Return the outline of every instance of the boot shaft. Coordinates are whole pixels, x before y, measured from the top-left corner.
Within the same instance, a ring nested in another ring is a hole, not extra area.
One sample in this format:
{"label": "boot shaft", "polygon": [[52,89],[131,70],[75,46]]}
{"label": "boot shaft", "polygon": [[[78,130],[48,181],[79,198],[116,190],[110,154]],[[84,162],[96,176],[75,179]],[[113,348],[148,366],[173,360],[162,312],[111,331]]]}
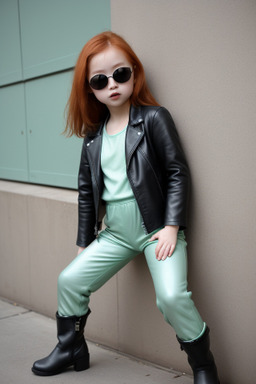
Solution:
{"label": "boot shaft", "polygon": [[83,334],[87,319],[91,311],[89,309],[86,315],[79,317],[73,316],[67,317],[63,317],[56,313],[57,329],[57,337],[59,341],[59,348],[64,349],[73,343],[78,343],[84,339]]}
{"label": "boot shaft", "polygon": [[203,335],[198,339],[194,341],[190,342],[183,341],[177,337],[180,344],[182,350],[186,352],[188,357],[188,361],[193,371],[194,375],[194,384],[219,384],[217,369],[215,363],[214,358],[210,350],[210,342],[209,333],[210,331],[208,327],[207,327]]}

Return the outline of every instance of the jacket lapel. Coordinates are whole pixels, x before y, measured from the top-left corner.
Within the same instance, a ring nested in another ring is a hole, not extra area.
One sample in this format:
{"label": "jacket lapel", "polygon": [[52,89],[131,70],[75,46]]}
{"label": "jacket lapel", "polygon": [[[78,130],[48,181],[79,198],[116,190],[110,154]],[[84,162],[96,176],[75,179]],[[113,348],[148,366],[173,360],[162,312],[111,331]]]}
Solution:
{"label": "jacket lapel", "polygon": [[125,148],[126,154],[126,160],[127,168],[129,167],[130,161],[133,154],[137,148],[140,142],[144,136],[144,129],[143,120],[140,107],[136,107],[132,106],[131,105],[129,122],[128,124],[126,136],[126,144]]}
{"label": "jacket lapel", "polygon": [[95,136],[89,136],[88,139],[87,148],[88,154],[88,158],[91,164],[91,169],[93,173],[94,178],[99,190],[99,192],[101,192],[103,187],[103,181],[101,169],[101,158],[102,136],[102,128],[104,127],[101,127]]}

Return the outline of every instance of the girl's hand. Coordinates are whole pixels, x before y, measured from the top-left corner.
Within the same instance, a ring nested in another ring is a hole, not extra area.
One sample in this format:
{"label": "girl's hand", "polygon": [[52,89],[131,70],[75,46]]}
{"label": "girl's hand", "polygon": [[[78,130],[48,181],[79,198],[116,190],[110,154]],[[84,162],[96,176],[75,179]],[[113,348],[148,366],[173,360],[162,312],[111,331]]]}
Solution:
{"label": "girl's hand", "polygon": [[85,247],[79,247],[78,250],[77,255],[78,255],[82,252],[84,251]]}
{"label": "girl's hand", "polygon": [[157,240],[158,240],[158,243],[155,252],[157,261],[158,260],[164,260],[168,257],[171,257],[175,249],[177,241],[177,237],[179,226],[165,226],[165,227],[156,233],[151,237],[150,241]]}

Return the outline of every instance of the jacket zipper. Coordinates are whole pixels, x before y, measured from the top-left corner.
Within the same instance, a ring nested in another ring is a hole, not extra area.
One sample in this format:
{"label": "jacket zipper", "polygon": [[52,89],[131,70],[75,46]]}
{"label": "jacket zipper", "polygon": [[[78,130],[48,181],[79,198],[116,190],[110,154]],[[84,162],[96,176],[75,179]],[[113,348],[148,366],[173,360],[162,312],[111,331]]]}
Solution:
{"label": "jacket zipper", "polygon": [[94,235],[97,236],[98,234],[98,219],[99,213],[98,215],[99,209],[99,188],[95,174],[94,168],[89,151],[88,152],[88,160],[90,164],[90,168],[92,173],[93,173],[93,183],[95,184],[95,188],[96,188],[98,193],[97,194],[97,204],[95,203],[95,199],[94,202],[95,215],[96,221],[94,227]]}
{"label": "jacket zipper", "polygon": [[[129,158],[127,160],[127,167],[126,169],[127,177],[131,186],[134,196],[139,208],[140,213],[142,220],[142,226],[144,230],[145,233],[148,234],[148,231],[146,227],[144,218],[142,214],[142,211],[139,205],[139,202],[136,196],[135,188],[134,188],[132,180],[130,179],[128,170],[129,166],[132,156],[133,155],[135,151],[138,146],[138,143],[133,149],[131,153],[130,154]],[[138,134],[142,134],[143,133],[138,131],[137,130]]]}
{"label": "jacket zipper", "polygon": [[136,201],[139,209],[142,220],[142,228],[143,228],[145,233],[148,234],[148,231],[146,227],[144,217],[143,218],[141,207],[140,209],[138,198],[137,200],[135,189],[133,185],[132,181],[129,176],[128,171],[128,167],[127,170],[127,177],[129,181],[131,187]]}

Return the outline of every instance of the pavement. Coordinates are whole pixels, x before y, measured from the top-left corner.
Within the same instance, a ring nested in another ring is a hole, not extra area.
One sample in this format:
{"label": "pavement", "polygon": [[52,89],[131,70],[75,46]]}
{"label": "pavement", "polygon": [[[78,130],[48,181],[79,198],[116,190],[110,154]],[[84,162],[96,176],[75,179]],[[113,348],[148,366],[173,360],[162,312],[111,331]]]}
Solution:
{"label": "pavement", "polygon": [[75,383],[106,384],[192,384],[193,380],[191,376],[187,375],[160,367],[121,353],[106,348],[92,342],[88,342],[91,359],[91,366],[89,370],[80,372],[76,372],[71,368],[58,375],[49,377],[42,377],[34,375],[31,371],[31,367],[34,361],[48,355],[56,344],[56,324],[54,320],[29,310],[0,298],[0,384],[15,384],[19,383],[34,384],[77,384]]}

